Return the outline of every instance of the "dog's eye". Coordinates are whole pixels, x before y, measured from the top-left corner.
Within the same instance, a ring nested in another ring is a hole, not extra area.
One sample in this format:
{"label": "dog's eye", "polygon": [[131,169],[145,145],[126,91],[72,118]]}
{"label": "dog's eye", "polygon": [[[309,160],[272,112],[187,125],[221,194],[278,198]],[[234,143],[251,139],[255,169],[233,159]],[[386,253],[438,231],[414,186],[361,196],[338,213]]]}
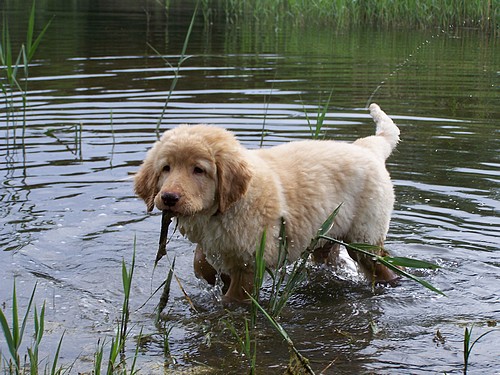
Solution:
{"label": "dog's eye", "polygon": [[203,174],[204,172],[204,170],[202,168],[198,167],[194,167],[194,171],[193,169],[194,174]]}
{"label": "dog's eye", "polygon": [[170,166],[169,165],[165,165],[163,168],[164,173],[165,172],[169,172],[170,170]]}

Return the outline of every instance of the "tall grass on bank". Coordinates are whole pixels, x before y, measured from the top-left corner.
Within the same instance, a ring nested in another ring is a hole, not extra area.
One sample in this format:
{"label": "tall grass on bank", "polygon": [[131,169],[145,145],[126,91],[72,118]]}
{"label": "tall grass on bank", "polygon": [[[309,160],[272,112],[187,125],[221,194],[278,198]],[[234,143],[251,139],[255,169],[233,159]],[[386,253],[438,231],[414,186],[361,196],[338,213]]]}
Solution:
{"label": "tall grass on bank", "polygon": [[[287,18],[304,25],[313,22],[317,22],[333,25],[338,28],[372,25],[386,27],[390,26],[403,27],[430,27],[471,26],[486,29],[496,29],[498,25],[499,7],[495,5],[495,0],[397,0],[366,0],[362,1],[344,0],[318,0],[314,1],[290,0],[204,0],[203,5],[207,8],[220,8],[224,14],[227,21],[234,22],[240,19],[251,18],[273,20]],[[214,13],[204,9],[204,13]]]}

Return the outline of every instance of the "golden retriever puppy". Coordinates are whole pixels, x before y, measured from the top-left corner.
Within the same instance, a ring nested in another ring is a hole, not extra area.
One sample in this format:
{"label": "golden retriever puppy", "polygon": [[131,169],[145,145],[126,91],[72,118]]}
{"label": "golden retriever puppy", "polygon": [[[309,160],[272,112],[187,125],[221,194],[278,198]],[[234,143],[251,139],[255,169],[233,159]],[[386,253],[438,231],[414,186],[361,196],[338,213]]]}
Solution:
{"label": "golden retriever puppy", "polygon": [[[367,243],[382,246],[387,233],[394,200],[393,187],[384,163],[399,141],[399,130],[393,122],[376,104],[371,104],[370,112],[376,124],[376,134],[350,143],[327,140],[296,141],[265,149],[248,150],[239,143],[232,133],[221,128],[205,125],[183,125],[165,132],[148,153],[135,178],[135,193],[145,201],[149,212],[155,207],[175,216],[181,233],[198,245],[195,254],[195,274],[213,283],[217,272],[225,276],[229,286],[225,295],[227,299],[240,301],[248,298],[243,290],[252,291],[255,250],[265,229],[267,233],[264,256],[267,268],[275,266],[278,260],[278,239],[282,218],[286,221],[289,261],[297,260],[308,246],[323,222],[338,206],[342,204],[329,235],[345,242]],[[375,277],[377,281],[389,281],[397,277],[393,272],[369,258],[350,251],[349,254],[370,277]],[[323,250],[315,258],[328,258]]]}

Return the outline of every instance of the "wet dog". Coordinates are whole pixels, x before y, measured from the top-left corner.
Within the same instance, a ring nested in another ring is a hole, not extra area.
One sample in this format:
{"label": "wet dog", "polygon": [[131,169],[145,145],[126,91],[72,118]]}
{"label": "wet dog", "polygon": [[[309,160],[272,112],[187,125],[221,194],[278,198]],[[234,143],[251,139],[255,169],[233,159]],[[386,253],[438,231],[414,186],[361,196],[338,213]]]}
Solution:
{"label": "wet dog", "polygon": [[[399,142],[399,129],[377,104],[371,104],[370,113],[376,124],[376,134],[349,143],[327,140],[296,141],[265,149],[249,150],[243,147],[231,132],[214,126],[202,125],[183,125],[165,132],[148,153],[135,178],[135,191],[145,202],[149,212],[155,207],[176,217],[179,229],[191,241],[197,244],[194,261],[195,274],[214,284],[216,273],[224,274],[229,286],[226,293],[226,299],[239,301],[247,299],[245,292],[253,289],[255,251],[265,229],[267,234],[264,255],[266,266],[271,268],[277,266],[279,249],[278,240],[282,218],[285,222],[288,245],[288,260],[297,260],[308,246],[323,222],[342,203],[329,236],[350,243],[368,243],[382,247],[387,233],[394,202],[393,187],[384,163]],[[365,256],[349,250],[350,255],[367,275],[379,281],[390,281],[397,277],[392,271]],[[316,253],[316,258],[328,259],[336,250],[336,246],[326,246]]]}

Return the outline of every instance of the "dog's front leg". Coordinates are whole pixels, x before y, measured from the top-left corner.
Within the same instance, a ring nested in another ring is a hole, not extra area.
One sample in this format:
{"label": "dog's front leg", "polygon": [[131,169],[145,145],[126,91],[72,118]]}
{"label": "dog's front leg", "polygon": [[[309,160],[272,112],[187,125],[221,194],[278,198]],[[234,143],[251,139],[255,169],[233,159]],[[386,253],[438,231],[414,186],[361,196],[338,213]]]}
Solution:
{"label": "dog's front leg", "polygon": [[[216,270],[207,260],[204,252],[201,246],[197,245],[194,256],[194,260],[193,262],[194,268],[194,272],[196,277],[205,279],[210,285],[215,285],[217,281],[218,274]],[[226,274],[220,273],[219,276],[223,283],[223,291],[227,290],[228,286],[230,283],[230,278]]]}
{"label": "dog's front leg", "polygon": [[229,288],[225,294],[224,299],[229,302],[245,302],[249,300],[249,298],[245,291],[250,294],[253,292],[254,274],[253,270],[245,269],[236,269],[231,271],[230,278],[231,279],[230,283]]}
{"label": "dog's front leg", "polygon": [[215,285],[217,272],[208,262],[201,246],[197,244],[194,256],[194,263],[193,261],[194,268],[194,272],[196,277],[201,279],[202,278],[206,280],[210,285]]}

